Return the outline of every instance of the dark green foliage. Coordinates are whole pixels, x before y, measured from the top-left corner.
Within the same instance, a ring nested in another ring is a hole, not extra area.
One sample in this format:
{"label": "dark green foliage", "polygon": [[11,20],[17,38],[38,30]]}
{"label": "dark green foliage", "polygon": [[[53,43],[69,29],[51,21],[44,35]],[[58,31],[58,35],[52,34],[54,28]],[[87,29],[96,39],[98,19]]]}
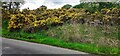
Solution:
{"label": "dark green foliage", "polygon": [[67,4],[65,5],[61,8],[65,8],[68,9],[72,7],[72,5]]}
{"label": "dark green foliage", "polygon": [[120,4],[118,3],[106,2],[93,2],[95,3],[90,2],[88,3],[83,3],[73,6],[73,8],[83,8],[91,12],[99,11],[104,8],[107,8],[108,9],[116,7],[116,8],[120,8]]}
{"label": "dark green foliage", "polygon": [[47,9],[47,6],[43,5],[39,8],[42,8],[43,10]]}

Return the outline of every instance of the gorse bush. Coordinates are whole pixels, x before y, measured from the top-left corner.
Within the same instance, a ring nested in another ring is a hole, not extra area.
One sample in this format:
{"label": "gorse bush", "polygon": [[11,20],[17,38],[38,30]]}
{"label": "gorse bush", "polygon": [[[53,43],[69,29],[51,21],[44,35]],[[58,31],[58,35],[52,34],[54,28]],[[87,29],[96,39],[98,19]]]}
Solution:
{"label": "gorse bush", "polygon": [[52,26],[57,26],[61,25],[65,23],[79,23],[86,24],[101,25],[119,25],[120,17],[120,8],[106,9],[108,8],[101,9],[101,11],[97,11],[93,13],[91,13],[85,9],[80,9],[72,8],[68,9],[64,8],[54,9],[46,9],[46,7],[44,6],[42,7],[41,7],[37,9],[33,10],[25,9],[22,11],[21,12],[18,8],[17,10],[13,9],[12,9],[9,11],[3,9],[3,15],[6,15],[2,17],[5,19],[8,19],[9,20],[9,24],[8,28],[10,32],[11,31],[18,29],[17,30],[27,26],[31,26],[35,28],[38,28],[43,29],[44,27],[48,28]]}

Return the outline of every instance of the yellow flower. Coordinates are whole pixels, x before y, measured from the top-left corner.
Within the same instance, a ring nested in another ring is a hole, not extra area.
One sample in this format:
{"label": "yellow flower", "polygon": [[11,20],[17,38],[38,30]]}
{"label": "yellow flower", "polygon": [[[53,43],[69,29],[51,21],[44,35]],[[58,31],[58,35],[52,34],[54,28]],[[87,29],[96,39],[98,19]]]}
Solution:
{"label": "yellow flower", "polygon": [[12,14],[11,19],[15,19],[16,17],[17,16],[13,15]]}
{"label": "yellow flower", "polygon": [[120,17],[120,16],[118,17],[119,19]]}
{"label": "yellow flower", "polygon": [[17,28],[15,25],[13,28]]}
{"label": "yellow flower", "polygon": [[34,25],[35,26],[37,26],[36,22]]}

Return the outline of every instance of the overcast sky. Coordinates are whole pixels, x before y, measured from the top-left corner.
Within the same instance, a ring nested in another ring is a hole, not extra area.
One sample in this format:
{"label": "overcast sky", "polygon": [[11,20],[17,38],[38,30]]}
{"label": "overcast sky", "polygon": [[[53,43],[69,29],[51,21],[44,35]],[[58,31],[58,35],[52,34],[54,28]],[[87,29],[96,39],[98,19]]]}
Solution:
{"label": "overcast sky", "polygon": [[[112,1],[110,2],[120,1],[120,0],[29,0],[25,0],[25,4],[21,6],[20,10],[21,9],[27,8],[34,9],[35,9],[41,6],[42,5],[48,6],[46,7],[49,9],[59,8],[62,7],[64,5],[69,4],[73,6],[79,4],[80,2],[81,1],[94,2],[101,2]],[[23,0],[1,0],[4,1],[9,2],[10,1],[14,1],[19,2]]]}
{"label": "overcast sky", "polygon": [[74,6],[75,5],[80,3],[80,1],[78,0],[25,0],[25,4],[21,6],[20,10],[21,9],[28,8],[29,7],[31,9],[35,9],[41,6],[42,5],[48,6],[46,7],[49,9],[59,8],[66,4],[70,4]]}

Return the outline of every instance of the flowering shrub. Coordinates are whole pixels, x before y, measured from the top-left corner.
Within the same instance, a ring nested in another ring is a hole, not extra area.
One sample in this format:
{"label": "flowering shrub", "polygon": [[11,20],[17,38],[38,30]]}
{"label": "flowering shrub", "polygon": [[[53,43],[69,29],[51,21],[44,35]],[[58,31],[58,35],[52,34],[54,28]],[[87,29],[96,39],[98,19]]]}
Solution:
{"label": "flowering shrub", "polygon": [[15,10],[14,9],[9,11],[7,11],[3,9],[3,16],[4,14],[3,18],[8,19],[10,19],[8,28],[9,30],[9,31],[17,29],[21,29],[26,26],[28,25],[32,25],[33,27],[37,27],[42,28],[52,26],[58,26],[63,24],[67,22],[72,23],[72,22],[79,23],[83,23],[81,24],[87,23],[89,24],[91,22],[95,22],[96,20],[102,22],[103,24],[107,24],[109,25],[114,24],[118,25],[118,24],[120,20],[120,8],[107,9],[105,8],[100,11],[96,11],[95,13],[89,13],[91,12],[84,10],[86,9],[77,9],[73,8],[69,9],[62,8],[56,9],[46,9],[44,6],[35,10],[24,9],[23,11]]}

